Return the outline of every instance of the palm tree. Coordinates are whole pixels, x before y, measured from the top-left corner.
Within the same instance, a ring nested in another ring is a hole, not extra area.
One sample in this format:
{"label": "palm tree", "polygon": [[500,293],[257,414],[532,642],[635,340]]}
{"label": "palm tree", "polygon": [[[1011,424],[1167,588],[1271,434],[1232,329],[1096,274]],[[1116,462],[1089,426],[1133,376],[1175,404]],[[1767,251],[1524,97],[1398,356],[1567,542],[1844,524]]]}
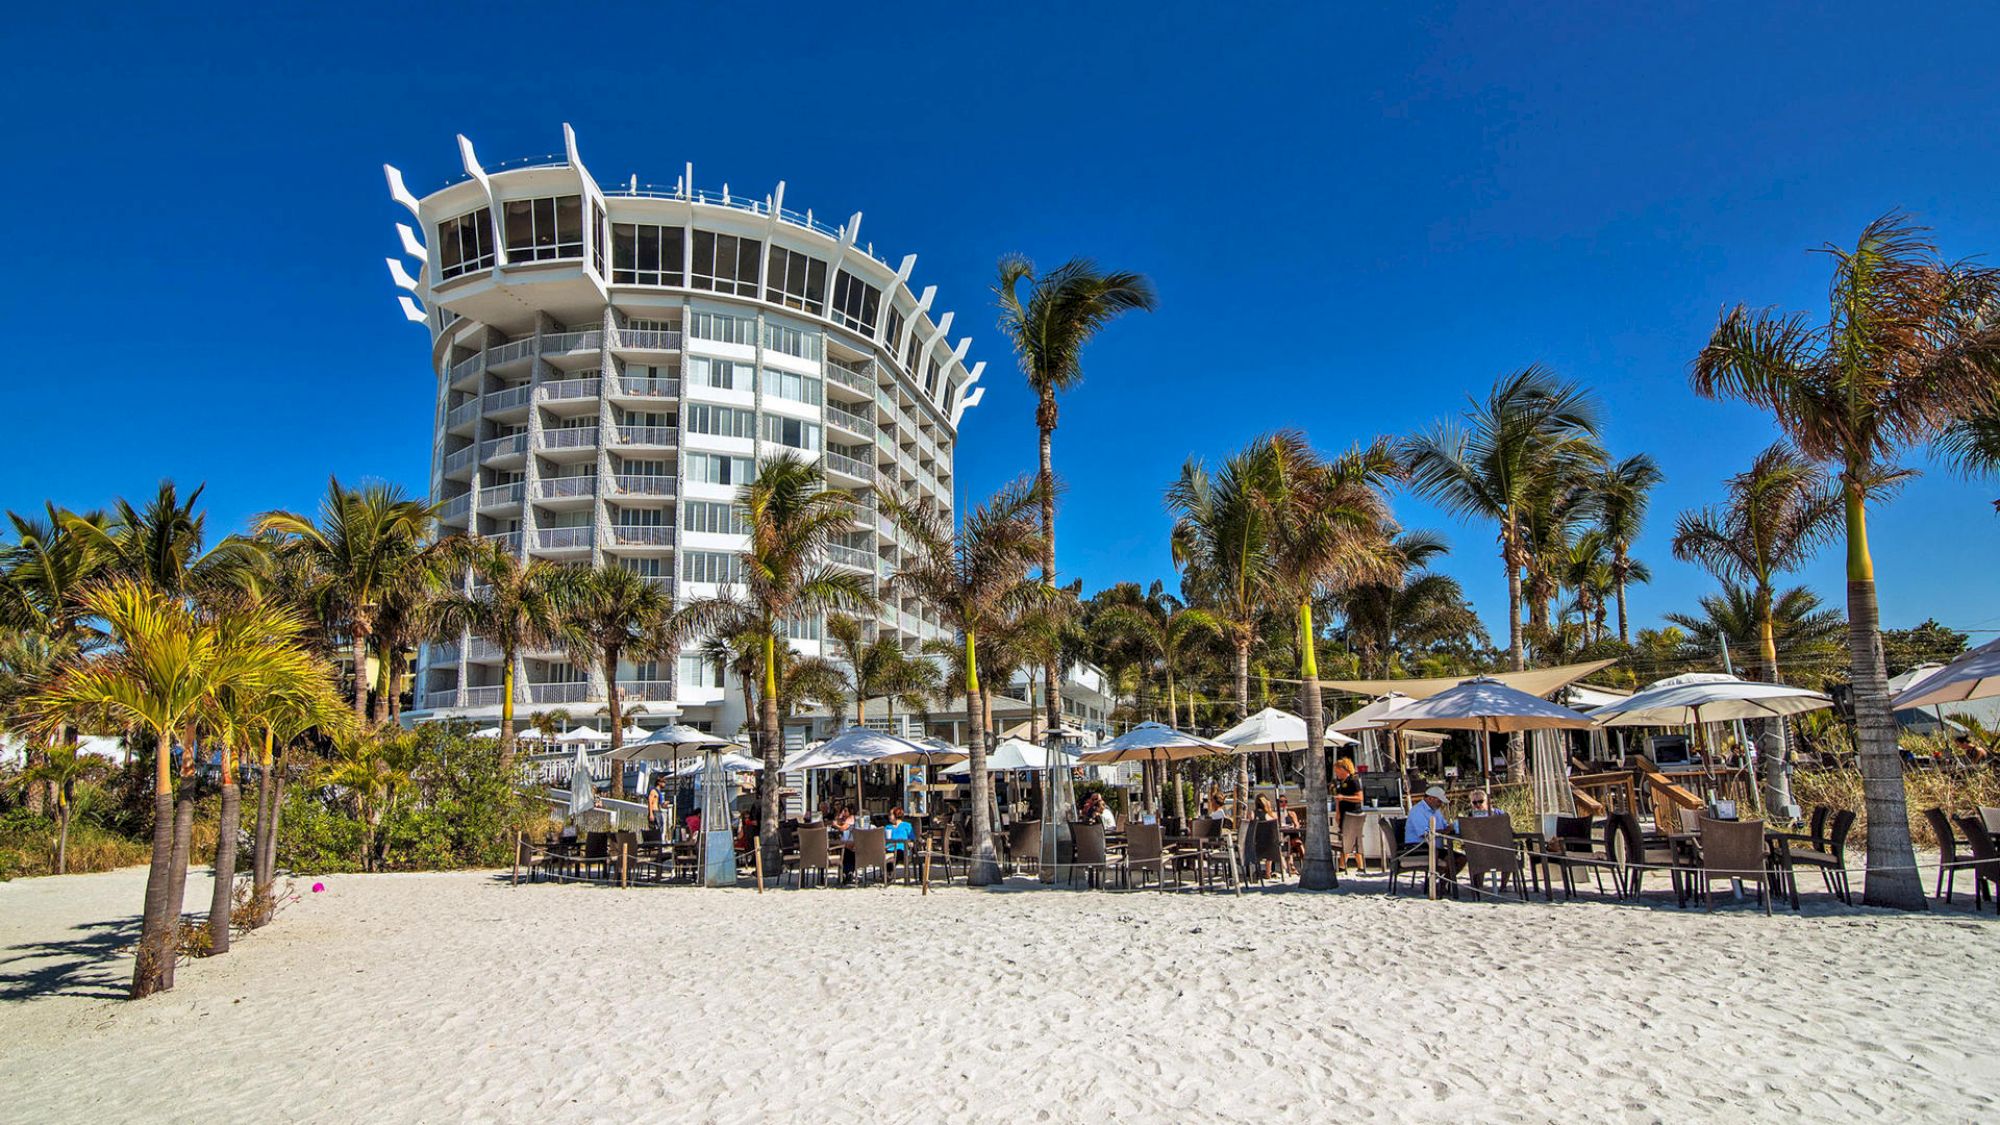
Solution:
{"label": "palm tree", "polygon": [[[1213,475],[1200,460],[1189,460],[1165,497],[1169,509],[1176,517],[1170,539],[1174,563],[1183,570],[1183,588],[1212,615],[1233,653],[1237,721],[1250,715],[1250,655],[1271,602],[1270,511],[1262,501],[1272,469],[1268,445],[1259,442],[1227,458]],[[1249,784],[1248,759],[1237,755],[1235,793],[1238,808],[1247,807]]]}
{"label": "palm tree", "polygon": [[330,627],[345,629],[352,646],[354,681],[353,709],[357,722],[368,722],[367,651],[383,597],[423,565],[424,545],[435,512],[434,505],[407,497],[399,486],[370,482],[352,490],[331,477],[317,519],[278,510],[259,517],[252,526],[257,534],[274,533],[287,537],[289,550],[297,551],[315,576],[319,606]]}
{"label": "palm tree", "polygon": [[[1754,588],[1725,582],[1721,592],[1700,597],[1701,614],[1667,613],[1665,619],[1685,632],[1690,654],[1711,659],[1725,647],[1740,651],[1761,651],[1768,640],[1772,652],[1783,652],[1788,665],[1795,671],[1826,677],[1837,664],[1846,623],[1839,611],[1825,608],[1820,598],[1804,585],[1760,596]],[[1754,660],[1750,671],[1771,682],[1776,680]]]}
{"label": "palm tree", "polygon": [[[1024,376],[1037,397],[1036,421],[1039,434],[1039,466],[1037,479],[1042,525],[1041,579],[1046,586],[1055,585],[1055,477],[1052,466],[1052,436],[1058,421],[1058,394],[1074,388],[1083,378],[1080,358],[1083,347],[1113,320],[1132,310],[1153,310],[1158,302],[1150,281],[1139,273],[1119,271],[1102,273],[1090,259],[1072,259],[1046,274],[1038,275],[1032,262],[1019,255],[1001,259],[995,291],[1001,312],[999,327],[1012,344]],[[1061,696],[1058,670],[1051,666],[1043,667],[1047,724],[1052,731],[1061,725]],[[1020,290],[1023,281],[1029,286],[1024,300]]]}
{"label": "palm tree", "polygon": [[821,468],[787,453],[762,462],[756,477],[739,490],[736,506],[748,529],[749,543],[740,556],[745,594],[696,600],[679,610],[668,633],[676,640],[696,633],[716,635],[725,628],[754,636],[761,687],[757,694],[757,739],[765,767],[759,774],[760,843],[766,868],[775,869],[780,863],[779,773],[783,752],[779,649],[788,626],[830,612],[863,610],[876,604],[866,577],[827,564],[829,549],[847,533],[856,507],[853,495],[828,488]]}
{"label": "palm tree", "polygon": [[1325,745],[1326,724],[1318,677],[1318,635],[1313,616],[1314,601],[1366,582],[1387,581],[1395,575],[1395,561],[1388,537],[1382,532],[1390,513],[1384,486],[1401,471],[1385,441],[1357,447],[1328,462],[1313,451],[1301,432],[1283,431],[1267,440],[1274,471],[1260,500],[1270,512],[1272,587],[1283,594],[1295,613],[1301,712],[1306,724],[1305,772],[1306,844],[1299,885],[1307,889],[1328,889],[1336,884],[1326,795],[1329,790]]}
{"label": "palm tree", "polygon": [[[574,599],[563,628],[564,639],[580,663],[595,664],[605,679],[611,750],[614,757],[623,744],[623,719],[618,675],[621,659],[630,653],[664,659],[670,650],[666,635],[666,624],[673,611],[673,596],[658,584],[623,566],[608,564],[583,573],[578,580]],[[624,797],[624,770],[613,769],[613,797]]]}
{"label": "palm tree", "polygon": [[1587,463],[1577,463],[1547,473],[1526,507],[1524,542],[1527,550],[1522,587],[1528,616],[1527,642],[1538,659],[1548,660],[1552,604],[1563,587],[1577,539],[1598,522],[1598,497],[1593,489],[1595,474]]}
{"label": "palm tree", "polygon": [[1671,550],[1677,559],[1699,565],[1727,587],[1747,593],[1751,601],[1756,652],[1760,655],[1752,674],[1771,683],[1779,680],[1779,659],[1774,615],[1776,583],[1779,575],[1798,569],[1839,533],[1843,501],[1830,487],[1826,470],[1784,443],[1775,443],[1755,456],[1749,469],[1726,480],[1727,500],[1722,507],[1683,512],[1677,522]]}
{"label": "palm tree", "polygon": [[1551,482],[1601,463],[1602,453],[1597,441],[1597,406],[1576,384],[1559,382],[1548,370],[1536,364],[1502,378],[1483,402],[1474,402],[1460,423],[1442,423],[1403,442],[1402,451],[1416,491],[1460,517],[1490,519],[1500,526],[1500,551],[1506,575],[1509,624],[1509,656],[1515,671],[1527,667],[1522,625],[1523,571],[1530,561],[1529,518],[1537,498],[1549,495]]}
{"label": "palm tree", "polygon": [[408,763],[415,735],[398,730],[365,733],[336,744],[334,755],[317,770],[314,780],[318,785],[345,790],[355,804],[355,815],[362,821],[364,830],[362,863],[365,870],[375,871],[380,864],[379,829],[399,790],[411,781]]}
{"label": "palm tree", "polygon": [[177,867],[185,869],[192,808],[191,792],[175,795],[171,748],[175,735],[213,722],[226,692],[256,693],[262,686],[287,680],[309,659],[298,643],[304,623],[267,606],[251,604],[206,614],[187,602],[127,577],[111,578],[79,595],[82,609],[105,624],[116,646],[104,654],[72,665],[30,702],[44,731],[91,719],[144,729],[156,739],[153,852],[132,992],[135,999],[172,986],[175,932],[181,904],[173,895]]}
{"label": "palm tree", "polygon": [[843,674],[846,697],[853,701],[855,726],[866,726],[868,699],[882,698],[892,724],[898,703],[913,711],[924,706],[940,677],[935,664],[908,654],[894,638],[885,634],[868,641],[861,620],[846,614],[834,614],[827,619],[826,634],[848,669]]}
{"label": "palm tree", "polygon": [[1634,579],[1634,563],[1629,553],[1643,528],[1652,489],[1664,481],[1664,476],[1650,455],[1636,454],[1606,468],[1593,483],[1598,496],[1599,526],[1610,546],[1612,578],[1615,588],[1619,641],[1630,642],[1626,599],[1627,584]]}
{"label": "palm tree", "polygon": [[[1990,477],[2000,472],[2000,407],[1987,404],[1953,421],[1935,441],[1936,450],[1963,474],[1969,477]],[[2000,500],[1994,500],[1994,508],[2000,511]]]}
{"label": "palm tree", "polygon": [[991,780],[985,764],[987,716],[981,704],[980,646],[982,633],[1001,624],[1011,612],[1040,600],[1047,587],[1029,581],[1025,575],[1041,554],[1042,536],[1032,516],[1039,490],[1030,481],[1017,479],[967,515],[954,535],[951,511],[927,498],[915,505],[885,497],[883,506],[914,541],[914,551],[891,576],[891,584],[914,594],[959,633],[968,717],[968,744],[972,810],[970,883],[983,886],[998,879],[990,819]]}
{"label": "palm tree", "polygon": [[1693,364],[1692,385],[1704,396],[1736,398],[1768,409],[1802,454],[1837,466],[1847,542],[1848,620],[1856,724],[1870,834],[1865,899],[1868,904],[1921,910],[1926,904],[1908,829],[1895,722],[1887,690],[1875,580],[1866,527],[1867,500],[1904,476],[1892,462],[1908,444],[1933,439],[1970,406],[1989,401],[2000,370],[2000,320],[1993,315],[2000,295],[2000,271],[1941,260],[1923,228],[1894,212],[1868,224],[1853,249],[1826,247],[1834,266],[1827,323],[1813,328],[1804,315],[1734,309],[1726,313]]}
{"label": "palm tree", "polygon": [[1454,577],[1427,569],[1432,561],[1448,553],[1449,547],[1442,537],[1425,530],[1395,534],[1393,527],[1385,526],[1382,533],[1389,536],[1393,576],[1385,580],[1359,582],[1336,594],[1334,604],[1344,620],[1364,677],[1387,678],[1395,671],[1393,661],[1404,652],[1458,638],[1473,638],[1476,644],[1486,644],[1483,626],[1464,598],[1462,587]]}
{"label": "palm tree", "polygon": [[562,638],[565,614],[574,599],[578,572],[543,559],[524,563],[499,540],[483,539],[448,539],[448,558],[464,567],[476,581],[471,590],[439,595],[433,612],[437,635],[454,636],[467,631],[492,643],[502,656],[501,707],[502,770],[511,769],[516,747],[515,713],[516,669],[521,651],[558,644]]}
{"label": "palm tree", "polygon": [[57,875],[66,874],[67,841],[71,824],[75,785],[83,776],[85,766],[74,743],[49,746],[44,752],[41,761],[25,770],[21,776],[25,783],[46,785],[52,795],[58,822],[58,836],[55,867]]}
{"label": "palm tree", "polygon": [[359,735],[349,711],[335,689],[337,679],[331,667],[323,667],[307,691],[273,691],[254,701],[244,725],[252,736],[260,734],[258,808],[252,855],[252,890],[247,924],[254,929],[268,921],[274,906],[271,890],[275,878],[277,846],[285,793],[286,755],[315,730],[336,742]]}

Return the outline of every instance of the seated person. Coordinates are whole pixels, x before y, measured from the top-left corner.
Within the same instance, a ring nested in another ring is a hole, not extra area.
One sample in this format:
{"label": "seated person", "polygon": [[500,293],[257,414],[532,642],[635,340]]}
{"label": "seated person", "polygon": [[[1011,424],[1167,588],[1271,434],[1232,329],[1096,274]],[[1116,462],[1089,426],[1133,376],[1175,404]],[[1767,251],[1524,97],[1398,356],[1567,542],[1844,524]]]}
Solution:
{"label": "seated person", "polygon": [[832,821],[832,828],[839,833],[843,841],[851,839],[851,833],[855,825],[856,817],[851,805],[843,805]]}
{"label": "seated person", "polygon": [[686,834],[689,839],[699,838],[701,831],[701,814],[698,810],[689,814],[684,821],[684,827]]}
{"label": "seated person", "polygon": [[914,840],[914,824],[905,818],[905,812],[901,805],[891,807],[888,816],[888,822],[885,827],[887,856],[893,865],[902,854],[910,849]]}
{"label": "seated person", "polygon": [[1445,812],[1446,790],[1441,786],[1433,785],[1426,790],[1421,800],[1413,806],[1406,822],[1403,841],[1406,852],[1424,848],[1430,835],[1435,831],[1439,836],[1438,856],[1448,875],[1455,875],[1463,860],[1451,847],[1449,837],[1456,833],[1456,825]]}
{"label": "seated person", "polygon": [[1468,799],[1469,807],[1466,816],[1479,817],[1492,815],[1497,811],[1490,806],[1490,799],[1486,790],[1481,789],[1472,791]]}
{"label": "seated person", "polygon": [[1115,817],[1108,807],[1099,793],[1091,793],[1085,798],[1079,814],[1079,821],[1085,823],[1095,822],[1101,824],[1108,832],[1115,827]]}
{"label": "seated person", "polygon": [[1219,790],[1212,788],[1206,798],[1204,812],[1209,819],[1218,820],[1226,819],[1226,813],[1222,796]]}

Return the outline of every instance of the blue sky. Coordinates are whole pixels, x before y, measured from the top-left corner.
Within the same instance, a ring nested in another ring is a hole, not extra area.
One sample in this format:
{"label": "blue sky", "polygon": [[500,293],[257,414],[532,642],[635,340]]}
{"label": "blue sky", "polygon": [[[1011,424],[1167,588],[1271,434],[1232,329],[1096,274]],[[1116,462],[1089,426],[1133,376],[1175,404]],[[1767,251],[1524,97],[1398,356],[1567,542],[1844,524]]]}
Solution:
{"label": "blue sky", "polygon": [[[1709,581],[1666,555],[1672,513],[1707,501],[1774,433],[1750,408],[1695,399],[1686,368],[1725,304],[1823,309],[1827,269],[1807,248],[1845,239],[1892,206],[1916,212],[1951,256],[2000,253],[2000,214],[1993,209],[2000,88],[1988,53],[2000,15],[1972,5],[1894,11],[1857,6],[1611,5],[1563,12],[1411,5],[1375,12],[1200,5],[932,7],[638,5],[608,9],[502,4],[426,13],[356,7],[313,18],[267,8],[30,13],[4,29],[9,264],[0,279],[14,369],[4,385],[11,448],[0,472],[0,507],[96,506],[167,477],[201,483],[219,529],[268,507],[312,505],[330,473],[425,485],[432,394],[422,330],[401,320],[382,259],[396,250],[381,163],[399,164],[420,194],[457,170],[453,134],[468,133],[487,163],[559,151],[561,122],[570,121],[599,180],[672,180],[691,159],[699,184],[761,195],[785,179],[789,204],[838,218],[860,209],[878,251],[919,254],[916,283],[935,286],[988,366],[985,402],[966,416],[958,463],[961,495],[983,495],[1033,462],[1033,407],[991,322],[992,263],[1012,250],[1051,264],[1076,253],[1153,276],[1161,308],[1113,327],[1085,354],[1085,385],[1064,401],[1056,457],[1070,489],[1060,524],[1061,568],[1090,586],[1169,575],[1162,491],[1188,456],[1219,457],[1271,428],[1299,426],[1326,449],[1426,425],[1513,368],[1541,361],[1601,394],[1613,453],[1652,452],[1669,475],[1640,551],[1658,577],[1631,597],[1639,623],[1692,603]],[[1932,470],[1873,519],[1885,623],[2000,629],[1994,482],[1966,483]],[[1450,535],[1456,572],[1497,633],[1505,633],[1493,534],[1401,497],[1400,518]],[[1830,551],[1804,577],[1839,602],[1839,557]]]}

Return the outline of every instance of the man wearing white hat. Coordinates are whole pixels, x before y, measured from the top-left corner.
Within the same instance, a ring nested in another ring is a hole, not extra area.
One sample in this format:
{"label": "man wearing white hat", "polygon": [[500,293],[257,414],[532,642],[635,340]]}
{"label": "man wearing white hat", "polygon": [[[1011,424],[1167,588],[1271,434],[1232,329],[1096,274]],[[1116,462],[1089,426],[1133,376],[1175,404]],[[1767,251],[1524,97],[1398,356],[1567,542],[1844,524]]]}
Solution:
{"label": "man wearing white hat", "polygon": [[[1423,846],[1431,833],[1447,836],[1455,834],[1456,826],[1445,814],[1446,790],[1441,786],[1433,785],[1427,789],[1423,796],[1412,809],[1406,822],[1403,842],[1407,850]],[[1447,845],[1439,847],[1439,855],[1448,875],[1456,875],[1462,858]]]}

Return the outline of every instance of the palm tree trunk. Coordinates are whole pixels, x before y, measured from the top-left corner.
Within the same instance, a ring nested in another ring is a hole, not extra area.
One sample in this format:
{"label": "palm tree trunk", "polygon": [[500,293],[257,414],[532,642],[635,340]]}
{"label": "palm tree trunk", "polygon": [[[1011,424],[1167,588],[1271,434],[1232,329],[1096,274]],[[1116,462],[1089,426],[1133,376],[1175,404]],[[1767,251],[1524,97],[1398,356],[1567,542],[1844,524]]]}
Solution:
{"label": "palm tree trunk", "polygon": [[173,814],[172,858],[170,862],[166,909],[167,913],[167,957],[163,967],[163,989],[171,989],[174,983],[175,967],[180,941],[180,919],[184,906],[185,885],[190,852],[194,802],[191,785],[184,785],[175,800]]}
{"label": "palm tree trunk", "polygon": [[[1526,663],[1521,615],[1522,581],[1518,561],[1511,543],[1512,530],[1510,524],[1503,532],[1503,557],[1507,572],[1508,604],[1511,666],[1516,671],[1525,670]],[[1508,780],[1512,783],[1521,783],[1527,777],[1526,746],[1521,734],[1515,733],[1508,736]],[[1482,744],[1479,751],[1483,762],[1486,758],[1486,747]]]}
{"label": "palm tree trunk", "polygon": [[174,804],[171,765],[170,735],[163,731],[158,734],[155,750],[155,783],[152,851],[142,917],[142,931],[136,959],[131,995],[135,1000],[166,988],[164,968],[171,956],[170,924],[167,907],[172,878]]}
{"label": "palm tree trunk", "polygon": [[272,820],[273,760],[273,733],[266,728],[259,760],[260,769],[257,798],[256,829],[253,844],[252,899],[257,905],[255,913],[247,921],[253,928],[263,923],[264,896],[271,882],[271,869],[269,843],[273,830]]}
{"label": "palm tree trunk", "polygon": [[1898,745],[1898,733],[1886,686],[1887,675],[1879,627],[1879,609],[1866,528],[1865,496],[1859,483],[1844,481],[1846,514],[1849,641],[1853,675],[1853,702],[1867,819],[1867,869],[1864,904],[1919,911],[1927,906],[1908,825],[1907,800]]}
{"label": "palm tree trunk", "polygon": [[390,654],[387,697],[388,701],[388,720],[392,723],[400,724],[401,708],[400,688],[406,663],[400,645]]}
{"label": "palm tree trunk", "polygon": [[258,922],[268,921],[272,885],[275,879],[276,863],[276,854],[279,843],[284,805],[285,787],[284,765],[281,753],[274,761],[272,785],[270,828],[265,841],[264,868],[264,885],[260,894],[266,908],[264,916]]}
{"label": "palm tree trunk", "polygon": [[1618,554],[1615,581],[1616,608],[1619,640],[1625,644],[1630,644],[1627,613],[1627,580],[1628,568],[1625,553],[1621,546]]}
{"label": "palm tree trunk", "polygon": [[[1246,630],[1235,638],[1235,670],[1238,722],[1247,719],[1250,713],[1249,700],[1249,655],[1251,639]],[[1250,772],[1248,755],[1233,755],[1236,759],[1234,793],[1236,814],[1240,824],[1246,821],[1246,814],[1249,806]]]}
{"label": "palm tree trunk", "polygon": [[612,772],[612,795],[614,799],[622,799],[626,796],[623,763],[617,760],[616,755],[623,745],[623,734],[620,693],[616,676],[621,646],[612,644],[603,647],[603,669],[606,676],[607,692],[607,711],[611,728],[609,741],[610,749],[609,765]]}
{"label": "palm tree trunk", "polygon": [[386,724],[389,718],[389,704],[394,675],[391,665],[392,661],[389,652],[378,650],[378,675],[372,707],[372,720],[375,725],[380,726]]}
{"label": "palm tree trunk", "polygon": [[58,805],[59,836],[56,859],[57,875],[66,874],[66,851],[71,815],[69,801],[66,794]]}
{"label": "palm tree trunk", "polygon": [[353,624],[352,651],[354,687],[353,709],[357,724],[365,728],[368,724],[368,678],[366,672],[366,657],[370,627],[362,615],[357,614]]}
{"label": "palm tree trunk", "polygon": [[503,775],[511,771],[516,751],[516,736],[514,706],[516,651],[510,646],[503,650],[501,714],[501,755],[500,764]]}
{"label": "palm tree trunk", "polygon": [[992,794],[991,778],[987,768],[985,726],[987,720],[982,703],[982,693],[978,675],[975,632],[968,629],[965,635],[966,698],[967,702],[969,772],[971,809],[968,880],[970,886],[986,886],[999,881],[1000,874],[993,842],[993,825],[990,813]]}
{"label": "palm tree trunk", "polygon": [[[1784,752],[1772,754],[1761,754],[1765,775],[1765,807],[1769,810],[1786,810],[1793,804]],[[1774,624],[1769,606],[1768,591],[1759,600],[1760,666],[1757,677],[1773,684],[1779,681]],[[1761,724],[1765,731],[1775,733],[1782,743],[1787,737],[1784,718],[1766,720]]]}
{"label": "palm tree trunk", "polygon": [[1301,655],[1301,706],[1306,725],[1307,743],[1305,761],[1304,791],[1306,840],[1304,858],[1300,871],[1301,889],[1317,890],[1332,889],[1337,880],[1331,844],[1323,703],[1319,685],[1311,605],[1310,599],[1301,599],[1298,608]]}
{"label": "palm tree trunk", "polygon": [[240,787],[238,781],[236,756],[232,747],[225,745],[222,754],[222,782],[215,851],[212,866],[214,878],[208,922],[210,956],[226,953],[230,947],[230,930],[233,909],[238,830],[240,821]]}
{"label": "palm tree trunk", "polygon": [[[763,853],[763,863],[767,871],[782,870],[782,850],[778,798],[779,792],[778,771],[782,763],[783,741],[779,707],[776,638],[768,628],[763,638],[763,687],[759,704],[759,724],[764,741],[764,774],[770,782],[759,790],[759,843]],[[713,827],[705,824],[704,830]]]}

